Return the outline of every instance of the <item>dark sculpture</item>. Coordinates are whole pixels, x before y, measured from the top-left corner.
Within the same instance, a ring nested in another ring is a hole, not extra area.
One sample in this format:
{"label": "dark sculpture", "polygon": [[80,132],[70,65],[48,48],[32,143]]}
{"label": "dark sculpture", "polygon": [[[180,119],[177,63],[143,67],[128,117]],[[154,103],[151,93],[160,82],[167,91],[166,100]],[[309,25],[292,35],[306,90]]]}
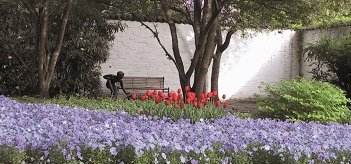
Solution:
{"label": "dark sculpture", "polygon": [[118,93],[118,89],[120,88],[116,87],[115,83],[118,82],[120,83],[120,86],[124,93],[128,96],[129,93],[125,90],[123,83],[123,80],[122,80],[124,76],[124,73],[122,71],[118,71],[116,76],[112,74],[104,75],[103,78],[107,80],[106,85],[106,87],[110,89],[112,95],[117,95]]}

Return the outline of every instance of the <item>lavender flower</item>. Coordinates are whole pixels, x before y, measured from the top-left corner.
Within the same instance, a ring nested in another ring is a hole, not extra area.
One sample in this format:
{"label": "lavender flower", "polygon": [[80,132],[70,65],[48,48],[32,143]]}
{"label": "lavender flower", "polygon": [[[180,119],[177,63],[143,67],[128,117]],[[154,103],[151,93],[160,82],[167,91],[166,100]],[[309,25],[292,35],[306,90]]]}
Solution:
{"label": "lavender flower", "polygon": [[[149,116],[131,116],[123,112],[93,111],[77,107],[72,108],[55,105],[29,104],[19,103],[4,96],[0,96],[0,145],[11,146],[23,151],[26,146],[31,146],[32,150],[41,149],[46,155],[50,147],[58,147],[68,160],[76,157],[81,158],[80,146],[84,145],[89,148],[109,149],[111,154],[115,155],[121,148],[130,145],[134,147],[139,156],[147,150],[159,147],[165,155],[161,154],[163,157],[172,150],[178,150],[182,152],[192,151],[203,154],[205,150],[212,150],[214,144],[218,143],[222,145],[220,152],[232,151],[239,152],[245,149],[248,145],[260,143],[263,149],[272,151],[277,154],[284,152],[290,152],[296,160],[305,155],[309,157],[316,155],[319,160],[326,161],[335,157],[334,150],[351,152],[351,126],[334,123],[324,124],[302,122],[296,123],[281,122],[268,119],[242,119],[231,115],[212,121],[203,121],[193,124],[186,120],[181,119],[175,122]],[[187,161],[184,156],[180,161]],[[76,152],[76,154],[71,154],[67,152]]]}

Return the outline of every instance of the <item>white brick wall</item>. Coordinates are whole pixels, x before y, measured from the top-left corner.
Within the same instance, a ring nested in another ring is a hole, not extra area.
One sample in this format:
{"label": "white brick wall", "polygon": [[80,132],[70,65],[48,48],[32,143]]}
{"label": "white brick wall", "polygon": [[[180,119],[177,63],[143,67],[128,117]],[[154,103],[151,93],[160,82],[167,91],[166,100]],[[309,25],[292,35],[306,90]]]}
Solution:
{"label": "white brick wall", "polygon": [[[254,93],[259,93],[259,86],[261,86],[261,82],[265,82],[274,83],[284,79],[289,79],[298,76],[299,68],[297,49],[297,36],[296,32],[288,30],[276,31],[259,33],[251,32],[246,37],[242,37],[242,33],[237,33],[232,36],[230,45],[223,55],[221,65],[219,84],[219,94],[225,93],[228,97],[235,98],[243,98],[252,97]],[[165,85],[170,87],[171,90],[175,90],[180,87],[177,71],[173,63],[166,58],[165,54],[150,31],[144,27],[138,22],[130,21],[126,21],[128,26],[124,32],[116,33],[116,38],[110,51],[111,54],[106,63],[101,64],[102,70],[102,74],[114,74],[119,70],[124,71],[126,76],[165,76]],[[194,40],[191,26],[181,24],[177,25],[178,31],[179,43],[186,70],[190,64],[190,60],[194,51]],[[171,38],[168,25],[164,23],[157,23],[161,40],[170,53],[172,53],[171,44]],[[104,78],[101,82],[105,83]],[[210,68],[209,75],[212,72]],[[148,23],[152,28],[152,24]]]}

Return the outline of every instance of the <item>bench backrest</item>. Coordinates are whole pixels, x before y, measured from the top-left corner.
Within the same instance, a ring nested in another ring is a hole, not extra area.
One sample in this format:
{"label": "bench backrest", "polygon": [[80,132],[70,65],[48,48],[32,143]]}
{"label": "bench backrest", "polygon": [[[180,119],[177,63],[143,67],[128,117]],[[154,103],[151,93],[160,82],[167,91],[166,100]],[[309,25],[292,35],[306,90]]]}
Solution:
{"label": "bench backrest", "polygon": [[[158,90],[169,91],[169,89],[164,87],[164,77],[124,77],[123,80],[124,85],[125,89],[130,90]],[[118,82],[117,84],[119,84]]]}

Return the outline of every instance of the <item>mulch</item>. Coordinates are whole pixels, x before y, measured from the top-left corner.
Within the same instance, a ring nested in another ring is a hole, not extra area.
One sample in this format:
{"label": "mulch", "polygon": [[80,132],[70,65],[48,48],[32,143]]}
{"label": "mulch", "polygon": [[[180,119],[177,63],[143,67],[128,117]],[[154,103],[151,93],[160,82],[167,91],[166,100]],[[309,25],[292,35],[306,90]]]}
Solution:
{"label": "mulch", "polygon": [[256,103],[254,99],[230,99],[226,101],[230,104],[229,105],[228,108],[230,109],[244,113],[252,113],[257,110],[257,108]]}

